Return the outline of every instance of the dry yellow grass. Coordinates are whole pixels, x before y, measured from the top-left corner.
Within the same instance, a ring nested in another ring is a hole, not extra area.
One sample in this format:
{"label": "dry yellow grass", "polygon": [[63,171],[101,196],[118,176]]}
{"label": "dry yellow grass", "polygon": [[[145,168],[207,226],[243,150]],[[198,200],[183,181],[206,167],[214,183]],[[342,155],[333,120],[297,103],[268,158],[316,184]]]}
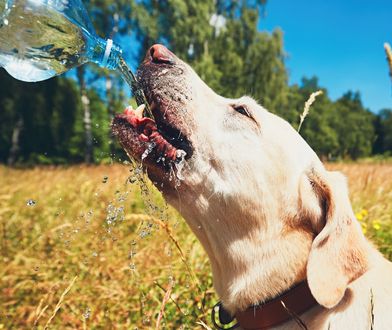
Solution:
{"label": "dry yellow grass", "polygon": [[392,163],[388,162],[381,162],[379,163],[363,163],[341,164],[332,164],[327,167],[332,169],[341,171],[347,176],[350,190],[350,196],[353,208],[357,218],[360,222],[364,232],[380,249],[388,258],[392,260]]}
{"label": "dry yellow grass", "polygon": [[[0,189],[0,244],[1,248],[0,271],[0,329],[44,329],[45,325],[50,329],[154,329],[158,323],[164,329],[204,329],[210,325],[208,313],[216,299],[213,290],[208,261],[199,244],[184,222],[173,209],[167,208],[157,192],[151,188],[140,190],[134,182],[135,174],[130,175],[128,166],[114,165],[94,167],[42,168],[19,170],[0,167],[2,182]],[[340,169],[348,176],[354,209],[361,221],[364,231],[381,246],[384,253],[391,257],[392,223],[392,164],[333,164],[331,168]],[[153,207],[142,200],[153,201]]]}
{"label": "dry yellow grass", "polygon": [[[198,319],[207,322],[203,311],[202,300],[208,302],[211,297],[212,287],[207,260],[200,246],[174,210],[168,209],[156,191],[143,199],[154,199],[155,207],[147,206],[147,213],[138,186],[129,182],[129,167],[117,165],[97,167],[45,168],[18,170],[0,167],[2,182],[0,189],[0,241],[1,248],[0,271],[0,328],[11,329],[43,329],[49,321],[49,329],[154,329],[166,291],[173,285],[172,292],[164,307],[163,318],[159,324],[165,328],[183,328],[193,329]],[[76,275],[78,278],[62,300],[60,309],[55,313],[60,297]],[[195,281],[182,259],[186,260],[201,283]],[[182,257],[175,243],[181,244]]]}

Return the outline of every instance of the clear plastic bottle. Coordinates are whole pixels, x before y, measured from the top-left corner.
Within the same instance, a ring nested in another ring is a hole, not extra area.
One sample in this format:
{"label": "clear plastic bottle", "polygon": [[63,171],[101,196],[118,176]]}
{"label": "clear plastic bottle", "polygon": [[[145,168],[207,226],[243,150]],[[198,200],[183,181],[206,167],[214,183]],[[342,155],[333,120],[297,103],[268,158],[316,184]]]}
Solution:
{"label": "clear plastic bottle", "polygon": [[14,78],[28,82],[42,81],[65,72],[70,69],[88,62],[93,62],[110,69],[117,69],[122,55],[121,49],[110,40],[105,40],[97,36],[83,4],[78,0],[0,0],[0,67],[4,67]]}
{"label": "clear plastic bottle", "polygon": [[83,4],[80,0],[0,0],[0,66],[16,79],[27,82],[33,82],[42,81],[63,73],[73,68],[88,62],[93,62],[109,69],[119,71],[132,90],[138,105],[145,104],[145,114],[149,117],[153,117],[143,92],[140,88],[133,73],[128,67],[122,56],[122,50],[109,39],[105,40],[97,36]]}

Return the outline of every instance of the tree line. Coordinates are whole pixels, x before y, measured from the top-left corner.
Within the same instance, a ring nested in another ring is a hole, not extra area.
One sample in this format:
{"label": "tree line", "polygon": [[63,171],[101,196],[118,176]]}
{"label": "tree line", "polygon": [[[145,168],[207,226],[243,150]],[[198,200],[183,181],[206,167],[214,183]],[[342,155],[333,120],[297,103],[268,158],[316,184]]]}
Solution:
{"label": "tree line", "polygon": [[[209,85],[220,94],[232,98],[246,94],[252,96],[268,109],[286,119],[296,128],[305,103],[311,93],[321,89],[324,93],[318,97],[303,125],[300,133],[321,157],[327,159],[358,158],[381,154],[387,156],[392,154],[392,109],[381,109],[378,113],[372,112],[363,106],[359,92],[349,91],[336,101],[331,100],[326,89],[319,85],[317,77],[303,78],[299,84],[289,85],[283,45],[283,33],[278,29],[272,32],[259,31],[257,27],[266,6],[265,0],[202,0],[195,2],[183,0],[141,0],[135,1],[121,0],[114,4],[108,1],[92,0],[87,2],[88,9],[99,35],[120,38],[131,33],[139,46],[130,49],[136,60],[141,60],[149,46],[158,42],[166,44],[180,57],[188,62]],[[21,83],[11,78],[1,69],[0,74],[0,162],[14,164],[98,162],[124,158],[123,154],[110,135],[109,125],[114,113],[120,111],[127,102],[121,78],[114,73],[92,66],[79,67],[76,74],[52,79],[45,82],[34,84]]]}

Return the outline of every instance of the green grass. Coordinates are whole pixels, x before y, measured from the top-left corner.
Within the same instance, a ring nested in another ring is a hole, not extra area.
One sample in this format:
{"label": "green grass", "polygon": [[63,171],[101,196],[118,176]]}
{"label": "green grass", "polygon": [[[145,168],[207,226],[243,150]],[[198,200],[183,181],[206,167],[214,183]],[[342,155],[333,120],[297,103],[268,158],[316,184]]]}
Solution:
{"label": "green grass", "polygon": [[[194,329],[203,328],[196,323],[202,321],[210,325],[209,310],[218,299],[214,293],[208,260],[200,245],[176,211],[167,207],[157,191],[149,185],[140,189],[134,181],[141,174],[129,173],[129,166],[114,165],[93,167],[41,168],[20,170],[0,167],[1,184],[0,189],[0,329],[44,329],[46,325],[51,329],[155,329],[159,312],[165,310],[159,328],[172,329]],[[337,164],[329,167],[341,169],[348,176],[354,209],[361,221],[363,229],[380,247],[388,257],[392,257],[391,241],[392,237],[392,163],[379,164]],[[171,290],[170,299],[163,303],[166,290]],[[36,201],[35,205],[27,206],[29,200]]]}

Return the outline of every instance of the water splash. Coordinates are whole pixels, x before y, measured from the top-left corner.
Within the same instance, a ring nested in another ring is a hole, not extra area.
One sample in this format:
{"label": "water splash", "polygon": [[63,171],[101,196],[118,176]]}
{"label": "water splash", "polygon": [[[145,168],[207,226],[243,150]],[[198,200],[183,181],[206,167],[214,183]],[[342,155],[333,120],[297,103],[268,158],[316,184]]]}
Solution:
{"label": "water splash", "polygon": [[181,150],[177,150],[177,160],[175,163],[176,171],[176,175],[177,179],[181,181],[185,180],[185,178],[183,174],[183,170],[186,164],[185,158],[187,154],[185,151]]}
{"label": "water splash", "polygon": [[125,216],[124,211],[124,207],[122,206],[117,207],[111,203],[110,203],[107,208],[106,211],[107,211],[106,220],[107,225],[111,226],[111,225],[115,224],[115,222],[119,221],[123,221]]}

